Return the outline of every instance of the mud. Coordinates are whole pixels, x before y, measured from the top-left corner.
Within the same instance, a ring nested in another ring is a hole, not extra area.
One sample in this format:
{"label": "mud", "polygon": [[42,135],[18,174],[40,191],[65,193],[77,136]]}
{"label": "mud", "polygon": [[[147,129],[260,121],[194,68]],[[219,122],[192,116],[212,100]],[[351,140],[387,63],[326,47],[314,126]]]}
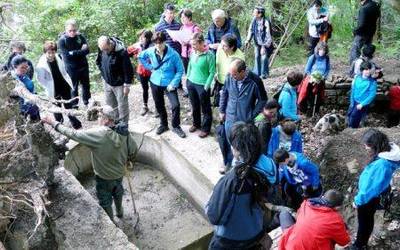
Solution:
{"label": "mud", "polygon": [[[127,180],[125,177],[123,183],[125,191],[123,203],[124,209],[124,216],[121,220],[115,217],[116,224],[124,231],[130,241],[134,243],[141,249],[179,249],[184,247],[203,236],[210,231],[210,226],[203,216],[194,207],[162,173],[154,168],[143,164],[136,164],[132,173],[131,172],[135,203],[139,214],[139,222],[135,228],[136,218],[134,214]],[[79,177],[82,184],[89,192],[95,198],[95,181],[93,176]]]}

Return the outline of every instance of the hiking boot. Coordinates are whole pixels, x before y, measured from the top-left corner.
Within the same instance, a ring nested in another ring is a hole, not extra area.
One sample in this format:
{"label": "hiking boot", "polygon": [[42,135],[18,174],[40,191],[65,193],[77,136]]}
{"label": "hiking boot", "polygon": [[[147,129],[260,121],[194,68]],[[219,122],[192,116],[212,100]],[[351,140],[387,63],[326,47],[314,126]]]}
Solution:
{"label": "hiking boot", "polygon": [[209,134],[209,132],[201,131],[198,136],[201,138],[204,138],[208,136]]}
{"label": "hiking boot", "polygon": [[140,115],[143,116],[150,110],[148,108],[147,105],[144,105],[141,110]]}
{"label": "hiking boot", "polygon": [[192,125],[189,129],[190,134],[191,133],[195,132],[198,128],[197,127],[193,125],[193,127]]}
{"label": "hiking boot", "polygon": [[158,127],[156,131],[156,134],[159,135],[169,130],[169,128],[165,126],[162,125]]}
{"label": "hiking boot", "polygon": [[173,132],[177,134],[179,137],[184,138],[186,137],[186,135],[183,130],[182,130],[180,126],[173,128]]}

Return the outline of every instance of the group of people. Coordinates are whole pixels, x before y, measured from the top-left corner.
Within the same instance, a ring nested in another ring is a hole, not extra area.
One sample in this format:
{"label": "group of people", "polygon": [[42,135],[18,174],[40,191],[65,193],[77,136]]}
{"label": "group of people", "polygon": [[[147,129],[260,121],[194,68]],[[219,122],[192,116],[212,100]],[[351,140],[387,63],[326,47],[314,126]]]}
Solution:
{"label": "group of people", "polygon": [[[209,249],[254,249],[266,239],[265,234],[280,225],[284,232],[280,243],[280,249],[313,249],[317,247],[331,249],[337,244],[346,245],[350,243],[350,237],[338,209],[345,198],[337,189],[324,192],[318,165],[303,155],[303,142],[298,123],[305,117],[319,113],[324,99],[325,83],[331,67],[327,42],[332,32],[328,10],[317,0],[307,12],[310,41],[309,54],[304,72],[290,70],[282,87],[269,99],[262,80],[269,76],[269,57],[273,50],[272,27],[263,7],[255,7],[244,46],[248,46],[253,40],[255,58],[253,70],[246,64],[239,30],[225,11],[218,9],[212,12],[212,23],[204,36],[201,29],[193,20],[192,10],[184,9],[179,12],[180,22],[175,20],[175,5],[165,4],[163,14],[153,30],[141,30],[137,43],[126,47],[121,40],[113,36],[100,36],[97,41],[98,47],[96,62],[104,82],[105,105],[100,112],[100,128],[75,131],[64,126],[62,114],[42,118],[43,122],[50,124],[59,132],[91,148],[96,179],[96,189],[100,204],[113,221],[112,201],[116,203],[117,217],[122,217],[122,179],[126,161],[136,152],[136,144],[128,133],[129,111],[128,97],[135,73],[130,58],[137,59],[136,75],[143,89],[143,105],[140,115],[149,113],[149,89],[151,92],[160,124],[155,133],[159,135],[169,130],[164,94],[168,98],[172,113],[172,131],[182,138],[187,137],[180,125],[180,104],[178,92],[184,84],[192,107],[193,124],[189,129],[190,134],[199,131],[198,136],[203,139],[211,133],[213,106],[218,107],[220,123],[216,130],[224,161],[219,173],[225,174],[216,185],[206,208],[206,213],[215,230]],[[48,97],[67,109],[77,108],[78,88],[82,87],[82,105],[88,105],[90,96],[88,56],[90,49],[75,20],[68,20],[58,42],[46,41],[36,68],[37,81],[45,88]],[[357,208],[359,227],[353,249],[365,249],[372,231],[374,214],[379,207],[380,196],[389,189],[391,176],[400,163],[400,149],[378,130],[370,129],[365,134],[362,141],[372,160],[359,177],[359,189],[353,204]],[[370,0],[362,0],[352,53],[351,73],[354,77],[351,90],[348,123],[351,128],[358,128],[365,118],[368,108],[375,98],[377,86],[376,80],[383,73],[372,60],[375,48],[371,43],[373,34],[369,25],[374,23],[376,4]],[[22,82],[31,93],[35,93],[33,80],[34,69],[31,62],[24,57],[25,46],[22,42],[12,43],[10,58],[3,68],[13,71],[15,78]],[[387,93],[394,100],[391,104],[391,125],[399,124],[400,86],[393,86]],[[33,120],[40,120],[39,108],[20,98],[21,113]],[[296,219],[286,210],[273,211],[269,216],[265,216],[266,203],[298,209]],[[68,116],[73,129],[83,128],[81,123],[75,116]]]}

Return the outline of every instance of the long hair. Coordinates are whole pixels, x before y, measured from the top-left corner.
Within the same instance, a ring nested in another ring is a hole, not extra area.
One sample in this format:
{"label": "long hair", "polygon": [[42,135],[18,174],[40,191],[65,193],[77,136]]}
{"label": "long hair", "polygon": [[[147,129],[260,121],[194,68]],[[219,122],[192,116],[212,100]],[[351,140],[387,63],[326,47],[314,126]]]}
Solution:
{"label": "long hair", "polygon": [[255,125],[249,123],[239,122],[232,127],[230,133],[229,140],[234,150],[238,152],[240,158],[243,163],[235,167],[235,171],[241,182],[238,191],[239,193],[246,182],[252,186],[251,190],[251,194],[252,198],[251,204],[258,203],[262,201],[262,194],[268,191],[268,183],[263,176],[260,175],[253,167],[257,162],[262,153],[262,141],[261,136],[258,129]]}
{"label": "long hair", "polygon": [[388,151],[392,150],[387,135],[380,131],[376,129],[372,128],[370,128],[363,134],[362,139],[362,143],[366,144],[369,148],[370,146],[373,151],[373,155],[374,157],[378,155],[379,153]]}

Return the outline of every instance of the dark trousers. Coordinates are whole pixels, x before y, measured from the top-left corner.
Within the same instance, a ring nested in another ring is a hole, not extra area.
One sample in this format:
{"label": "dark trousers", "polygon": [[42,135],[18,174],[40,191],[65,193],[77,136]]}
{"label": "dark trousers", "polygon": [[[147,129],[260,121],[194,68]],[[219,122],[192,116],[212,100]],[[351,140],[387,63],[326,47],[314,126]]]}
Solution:
{"label": "dark trousers", "polygon": [[139,80],[141,84],[143,91],[143,102],[146,107],[148,103],[149,88],[149,84],[150,76],[144,76],[138,75]]}
{"label": "dark trousers", "polygon": [[[202,131],[209,133],[211,128],[212,120],[212,113],[210,97],[210,90],[206,91],[203,85],[200,85],[190,82],[190,80],[187,80],[187,87],[190,100],[192,106],[193,120],[193,125],[198,128],[201,128]],[[201,112],[203,115],[203,119],[201,122]]]}
{"label": "dark trousers", "polygon": [[226,158],[222,159],[224,160],[224,165],[226,166],[227,170],[231,167],[233,159],[233,155],[230,144],[231,145],[229,140],[231,127],[234,125],[234,121],[226,121],[224,122],[225,132],[226,138],[229,144],[229,145],[226,150]]}
{"label": "dark trousers", "polygon": [[[82,87],[82,96],[83,102],[86,106],[88,103],[88,101],[91,97],[90,89],[89,76],[89,70],[85,68],[86,69],[74,70],[68,69],[68,73],[71,78],[73,85],[74,89],[72,91],[72,97],[75,97],[79,95],[79,83]],[[77,104],[77,102],[74,103]]]}
{"label": "dark trousers", "polygon": [[164,97],[164,93],[165,93],[170,102],[172,113],[172,127],[174,128],[179,127],[180,123],[180,105],[178,97],[177,90],[172,91],[170,92],[166,91],[166,87],[159,86],[152,83],[150,83],[151,88],[153,97],[155,104],[156,109],[160,117],[160,122],[161,126],[169,127],[168,126],[167,113],[166,111]]}
{"label": "dark trousers", "polygon": [[356,35],[354,38],[351,50],[350,51],[349,65],[351,65],[353,61],[360,57],[361,52],[361,48],[365,45],[373,43],[372,42],[373,37],[367,37]]}
{"label": "dark trousers", "polygon": [[187,70],[189,62],[189,57],[181,57],[183,64],[185,72],[186,74],[187,72]]}
{"label": "dark trousers", "polygon": [[215,107],[219,107],[220,93],[221,89],[223,88],[223,84],[217,81],[215,81],[215,83],[214,87],[212,91],[212,96],[214,97],[213,100],[212,105]]}
{"label": "dark trousers", "polygon": [[[80,121],[74,116],[68,115],[69,120],[71,124],[74,129],[78,129],[82,128],[82,125]],[[62,95],[56,95],[55,99],[60,100],[67,100],[71,99],[71,93],[62,93]],[[54,113],[54,116],[57,121],[63,123],[64,119],[62,114],[60,113]],[[72,105],[73,107],[72,103],[65,103],[64,106],[65,109],[69,109],[73,108]],[[60,104],[58,104],[59,107],[63,106]]]}
{"label": "dark trousers", "polygon": [[260,240],[264,233],[263,232],[259,234],[261,235],[256,236],[254,239],[241,241],[231,240],[224,238],[218,236],[214,234],[210,242],[208,249],[211,250],[254,250],[261,249],[258,243],[259,239]]}
{"label": "dark trousers", "polygon": [[400,110],[392,110],[390,109],[387,114],[387,127],[391,127],[396,126],[399,124],[400,120]]}
{"label": "dark trousers", "polygon": [[105,180],[98,176],[95,177],[96,183],[96,194],[98,198],[100,206],[104,208],[110,208],[112,205],[113,199],[116,204],[122,200],[122,198],[124,191],[122,184],[122,177],[118,179],[114,180]]}
{"label": "dark trousers", "polygon": [[348,115],[348,126],[352,128],[358,128],[363,118],[367,115],[368,107],[368,106],[363,107],[360,111],[356,107],[358,103],[356,103],[351,107],[349,108]]}
{"label": "dark trousers", "polygon": [[354,243],[354,245],[360,248],[364,246],[367,246],[369,238],[373,230],[374,224],[374,216],[377,209],[377,207],[379,203],[379,198],[375,198],[363,205],[358,207],[357,210],[358,227],[356,240]]}
{"label": "dark trousers", "polygon": [[319,37],[317,38],[309,36],[309,51],[308,56],[310,56],[314,54],[314,52],[315,48],[318,43],[320,39]]}

